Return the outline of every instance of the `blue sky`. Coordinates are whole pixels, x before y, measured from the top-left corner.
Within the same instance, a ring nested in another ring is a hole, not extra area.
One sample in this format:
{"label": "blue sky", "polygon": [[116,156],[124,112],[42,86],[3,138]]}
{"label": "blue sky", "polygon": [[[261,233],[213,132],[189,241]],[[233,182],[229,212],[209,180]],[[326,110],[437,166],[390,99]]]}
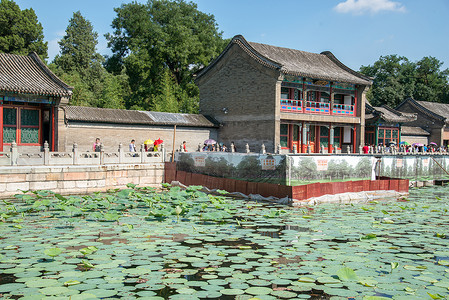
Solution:
{"label": "blue sky", "polygon": [[[449,68],[449,0],[288,0],[194,0],[200,11],[214,15],[218,25],[225,38],[230,38],[240,33],[249,41],[318,53],[329,50],[343,63],[357,71],[361,65],[371,65],[383,55],[396,54],[406,57],[412,61],[417,61],[426,56],[433,56],[445,63],[443,68]],[[58,40],[63,36],[73,12],[78,11],[92,23],[99,36],[98,52],[102,54],[110,54],[104,34],[112,31],[111,24],[115,14],[113,8],[132,1],[116,0],[14,0],[22,9],[32,7],[44,28],[45,40],[49,42],[49,61],[59,52]]]}

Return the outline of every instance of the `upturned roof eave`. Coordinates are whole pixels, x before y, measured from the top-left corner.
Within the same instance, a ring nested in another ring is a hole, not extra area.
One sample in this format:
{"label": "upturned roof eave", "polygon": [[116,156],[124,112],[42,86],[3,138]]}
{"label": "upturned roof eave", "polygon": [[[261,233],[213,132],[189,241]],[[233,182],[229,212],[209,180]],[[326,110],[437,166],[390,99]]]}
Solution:
{"label": "upturned roof eave", "polygon": [[329,51],[322,52],[321,55],[325,55],[330,60],[340,68],[361,80],[351,80],[340,78],[336,78],[331,76],[319,75],[302,71],[295,71],[287,69],[282,63],[272,60],[259,52],[241,35],[235,35],[220,55],[204,68],[198,71],[195,75],[195,82],[204,75],[219,62],[235,43],[236,44],[249,55],[261,64],[272,69],[277,69],[283,74],[305,77],[328,80],[329,81],[335,81],[347,83],[371,86],[373,82],[372,78],[366,76],[351,69],[342,63]]}
{"label": "upturned roof eave", "polygon": [[447,125],[449,125],[449,120],[445,117],[435,113],[431,111],[419,103],[415,100],[412,98],[410,97],[406,99],[397,106],[397,110],[398,109],[407,103],[409,103],[419,111],[430,117],[431,117],[437,120],[446,124]]}

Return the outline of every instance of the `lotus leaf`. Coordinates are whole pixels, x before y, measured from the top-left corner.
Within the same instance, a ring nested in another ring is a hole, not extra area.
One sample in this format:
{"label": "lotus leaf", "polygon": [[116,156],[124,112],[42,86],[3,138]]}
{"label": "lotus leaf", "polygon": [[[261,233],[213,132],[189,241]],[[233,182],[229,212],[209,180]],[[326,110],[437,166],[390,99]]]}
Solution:
{"label": "lotus leaf", "polygon": [[356,274],[353,269],[347,267],[343,267],[339,271],[338,270],[336,275],[338,276],[340,280],[345,281],[357,281],[358,279],[357,275]]}
{"label": "lotus leaf", "polygon": [[253,295],[267,295],[271,293],[272,291],[272,289],[271,288],[263,287],[251,287],[247,289],[246,288],[245,293],[247,293]]}

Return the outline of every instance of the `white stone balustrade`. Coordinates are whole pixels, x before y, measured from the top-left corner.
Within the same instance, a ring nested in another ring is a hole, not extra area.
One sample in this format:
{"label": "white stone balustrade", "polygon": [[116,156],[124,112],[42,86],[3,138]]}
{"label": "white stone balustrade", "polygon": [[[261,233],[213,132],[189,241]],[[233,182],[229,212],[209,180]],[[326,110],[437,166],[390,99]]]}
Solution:
{"label": "white stone balustrade", "polygon": [[162,143],[157,152],[146,152],[142,144],[139,152],[129,152],[125,150],[122,144],[119,145],[117,152],[105,152],[102,144],[100,147],[100,152],[80,152],[76,143],[74,144],[71,152],[50,152],[48,142],[44,143],[43,151],[35,153],[19,153],[17,145],[14,141],[8,151],[0,152],[0,166],[11,166],[56,165],[93,165],[116,164],[132,164],[164,162],[166,155],[164,147]]}

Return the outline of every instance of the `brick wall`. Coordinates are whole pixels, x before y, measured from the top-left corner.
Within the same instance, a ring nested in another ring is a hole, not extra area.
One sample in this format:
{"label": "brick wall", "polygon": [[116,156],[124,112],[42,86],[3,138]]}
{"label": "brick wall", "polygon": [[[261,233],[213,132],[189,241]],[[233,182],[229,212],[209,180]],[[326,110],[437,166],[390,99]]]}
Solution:
{"label": "brick wall", "polygon": [[141,186],[147,186],[158,187],[164,181],[164,163],[153,163],[151,164],[140,164],[89,166],[51,166],[7,167],[0,167],[0,198],[6,198],[11,197],[15,194],[20,193],[20,190],[40,190],[45,189],[62,194],[84,194],[116,188],[125,188],[127,183],[132,183]]}
{"label": "brick wall", "polygon": [[[128,151],[128,146],[132,138],[136,140],[137,151],[142,143],[149,138],[153,140],[160,138],[164,141],[164,146],[167,152],[171,152],[173,148],[173,140],[174,128],[170,126],[141,126],[121,124],[109,124],[89,123],[72,122],[63,125],[59,132],[61,145],[60,149],[65,148],[68,152],[72,147],[73,143],[77,143],[79,151],[92,151],[92,146],[96,138],[99,137],[105,148],[105,152],[112,151],[117,151],[119,143],[123,144],[125,151]],[[196,151],[199,144],[203,144],[204,140],[211,138],[217,139],[217,128],[205,128],[183,127],[177,126],[176,130],[175,149],[177,151],[184,140],[187,142],[187,151]]]}
{"label": "brick wall", "polygon": [[218,140],[228,145],[234,140],[239,152],[244,151],[247,142],[250,147],[251,151],[259,151],[261,143],[265,144],[267,151],[274,152],[276,129],[276,124],[281,121],[276,116],[277,79],[280,75],[279,72],[262,66],[249,56],[237,45],[233,45],[220,61],[210,70],[196,81],[200,91],[200,113],[212,116],[218,120],[222,125],[219,131]]}

